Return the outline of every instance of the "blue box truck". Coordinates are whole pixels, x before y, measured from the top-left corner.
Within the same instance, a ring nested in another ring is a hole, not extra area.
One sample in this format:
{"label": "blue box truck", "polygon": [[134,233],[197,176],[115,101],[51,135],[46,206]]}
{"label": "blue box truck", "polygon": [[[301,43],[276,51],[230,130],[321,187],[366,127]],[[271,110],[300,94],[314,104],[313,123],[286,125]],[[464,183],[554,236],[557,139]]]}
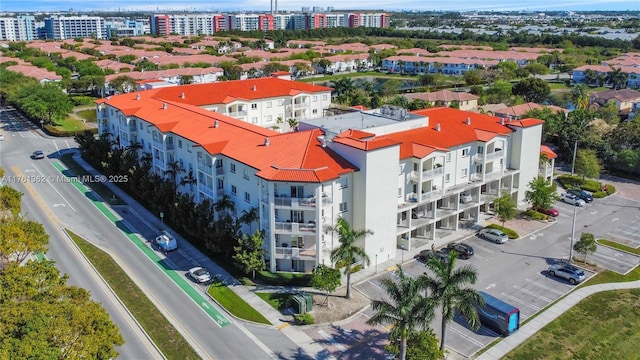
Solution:
{"label": "blue box truck", "polygon": [[491,329],[496,331],[503,336],[507,336],[519,329],[520,321],[520,313],[519,309],[496,298],[486,293],[479,291],[485,302],[485,306],[476,305],[476,309],[480,320],[482,324]]}

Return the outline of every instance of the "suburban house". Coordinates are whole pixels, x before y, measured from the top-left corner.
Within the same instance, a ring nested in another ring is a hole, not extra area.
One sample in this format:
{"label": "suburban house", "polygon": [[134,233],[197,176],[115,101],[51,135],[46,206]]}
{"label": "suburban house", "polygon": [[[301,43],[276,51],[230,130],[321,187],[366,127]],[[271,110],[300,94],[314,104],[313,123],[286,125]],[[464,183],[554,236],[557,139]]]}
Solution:
{"label": "suburban house", "polygon": [[468,111],[477,108],[479,97],[475,95],[465,92],[453,92],[449,90],[441,90],[443,91],[418,93],[407,93],[403,95],[410,100],[417,99],[430,103],[435,106],[441,106],[450,107],[454,102],[458,104],[458,109]]}
{"label": "suburban house", "polygon": [[498,64],[498,60],[469,59],[450,57],[434,57],[416,56],[399,55],[387,57],[381,61],[381,70],[396,73],[418,74],[433,73],[440,73],[450,75],[462,75],[466,72],[478,68],[487,68]]}
{"label": "suburban house", "polygon": [[603,106],[605,106],[611,102],[613,102],[618,110],[622,113],[627,114],[637,108],[636,104],[640,103],[640,92],[629,89],[621,89],[619,90],[607,90],[599,92],[595,92],[591,93],[590,102],[596,104]]}
{"label": "suburban house", "polygon": [[193,195],[197,202],[208,198],[214,203],[227,194],[236,204],[236,217],[253,207],[259,210],[259,225],[265,236],[266,260],[270,271],[310,272],[318,264],[331,263],[330,252],[340,244],[337,235],[324,232],[341,216],[358,229],[368,229],[374,232],[360,243],[371,260],[385,261],[395,256],[397,249],[412,249],[436,243],[444,236],[465,226],[482,222],[491,210],[496,196],[506,192],[521,205],[528,181],[538,176],[542,127],[543,121],[536,119],[509,120],[448,108],[431,108],[413,112],[387,105],[379,109],[356,111],[328,117],[301,117],[297,131],[282,133],[270,130],[268,120],[246,121],[254,104],[265,113],[281,103],[286,114],[301,115],[300,109],[310,110],[324,102],[323,95],[330,97],[330,89],[278,79],[258,79],[215,84],[178,86],[117,95],[95,101],[100,133],[110,135],[116,146],[125,147],[137,142],[151,156],[154,171],[163,176],[168,164],[177,162],[188,172],[196,174],[197,183],[179,185],[179,190]]}
{"label": "suburban house", "polygon": [[[572,75],[573,82],[577,84],[580,83],[585,83],[589,85],[599,84],[605,85],[607,84],[606,77],[614,69],[620,69],[622,73],[627,74],[627,78],[626,87],[635,89],[640,88],[640,67],[634,66],[625,66],[593,65],[584,65],[574,69]],[[590,71],[594,74],[593,78],[588,78],[588,74]]]}
{"label": "suburban house", "polygon": [[510,119],[519,119],[529,112],[533,110],[543,109],[546,108],[551,110],[556,113],[561,112],[567,114],[569,110],[553,105],[542,105],[532,102],[522,104],[509,107],[505,107],[498,109],[494,109],[493,112],[494,116],[507,118]]}

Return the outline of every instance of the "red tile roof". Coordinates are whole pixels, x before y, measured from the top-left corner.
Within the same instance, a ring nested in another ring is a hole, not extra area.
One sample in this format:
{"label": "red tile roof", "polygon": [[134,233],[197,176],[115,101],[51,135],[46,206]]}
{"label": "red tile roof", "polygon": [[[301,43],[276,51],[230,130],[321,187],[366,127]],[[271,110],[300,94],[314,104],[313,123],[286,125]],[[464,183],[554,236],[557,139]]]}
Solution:
{"label": "red tile roof", "polygon": [[515,120],[506,122],[506,124],[510,126],[526,128],[527,127],[532,127],[532,126],[544,124],[544,121],[539,119],[530,118],[526,118],[526,119],[519,120]]}
{"label": "red tile roof", "polygon": [[542,155],[543,154],[547,156],[547,159],[553,159],[557,158],[557,155],[552,149],[545,145],[541,145],[540,147],[540,151]]}
{"label": "red tile roof", "polygon": [[[258,176],[268,180],[282,181],[324,182],[338,177],[343,174],[358,170],[352,164],[327,147],[323,147],[318,138],[322,133],[320,129],[282,134],[198,107],[198,100],[204,104],[215,103],[215,100],[207,100],[207,96],[215,97],[225,89],[241,88],[251,92],[251,83],[270,91],[287,92],[285,83],[289,83],[289,90],[299,87],[306,88],[311,85],[272,78],[238,81],[242,86],[232,81],[217,84],[219,88],[212,88],[209,84],[177,86],[174,91],[164,91],[171,88],[165,88],[118,95],[95,101],[119,108],[126,116],[134,116],[150,123],[163,132],[171,132],[197,144],[210,154],[221,154],[256,169]],[[184,99],[178,97],[182,92],[186,93]],[[269,145],[265,144],[267,138]]]}

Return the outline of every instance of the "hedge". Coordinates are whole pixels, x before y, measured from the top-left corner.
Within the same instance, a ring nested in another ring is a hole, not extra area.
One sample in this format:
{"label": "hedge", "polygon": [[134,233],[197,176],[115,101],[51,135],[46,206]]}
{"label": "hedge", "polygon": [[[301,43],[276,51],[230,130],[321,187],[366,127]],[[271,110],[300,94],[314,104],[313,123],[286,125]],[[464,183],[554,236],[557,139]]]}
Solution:
{"label": "hedge", "polygon": [[517,239],[520,237],[518,233],[511,229],[501,226],[497,224],[491,224],[486,227],[488,228],[492,228],[497,229],[503,232],[507,235],[509,239]]}

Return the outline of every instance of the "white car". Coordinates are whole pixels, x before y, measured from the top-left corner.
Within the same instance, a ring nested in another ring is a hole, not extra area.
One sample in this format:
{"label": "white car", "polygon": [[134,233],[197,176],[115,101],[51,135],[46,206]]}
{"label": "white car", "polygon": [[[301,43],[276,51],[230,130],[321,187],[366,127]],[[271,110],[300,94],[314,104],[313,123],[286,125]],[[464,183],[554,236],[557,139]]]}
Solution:
{"label": "white car", "polygon": [[481,238],[486,239],[490,241],[498,244],[502,244],[508,241],[508,237],[505,233],[500,230],[492,228],[484,228],[478,232],[478,236]]}
{"label": "white car", "polygon": [[564,192],[566,193],[561,194],[560,199],[564,202],[573,205],[582,207],[586,204],[584,200],[575,195],[568,192]]}
{"label": "white car", "polygon": [[189,270],[189,275],[190,275],[192,279],[199,283],[205,283],[210,281],[211,280],[211,276],[208,270],[204,268],[200,267],[194,267]]}

